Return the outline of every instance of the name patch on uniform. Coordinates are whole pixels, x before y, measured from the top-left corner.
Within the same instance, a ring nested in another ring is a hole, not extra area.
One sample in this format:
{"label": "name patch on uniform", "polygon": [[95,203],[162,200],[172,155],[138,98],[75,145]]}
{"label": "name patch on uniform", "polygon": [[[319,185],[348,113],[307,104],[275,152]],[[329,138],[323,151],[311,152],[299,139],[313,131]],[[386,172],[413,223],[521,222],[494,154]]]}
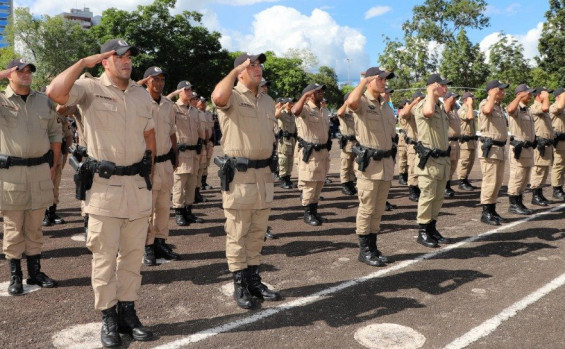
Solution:
{"label": "name patch on uniform", "polygon": [[251,104],[244,102],[240,102],[239,106],[244,107],[252,108],[255,107]]}
{"label": "name patch on uniform", "polygon": [[20,109],[16,106],[15,106],[8,104],[2,104],[2,108],[3,107],[10,109],[14,111],[18,111]]}
{"label": "name patch on uniform", "polygon": [[106,96],[101,95],[97,95],[97,93],[95,96],[96,98],[100,98],[105,100],[114,101],[114,98]]}

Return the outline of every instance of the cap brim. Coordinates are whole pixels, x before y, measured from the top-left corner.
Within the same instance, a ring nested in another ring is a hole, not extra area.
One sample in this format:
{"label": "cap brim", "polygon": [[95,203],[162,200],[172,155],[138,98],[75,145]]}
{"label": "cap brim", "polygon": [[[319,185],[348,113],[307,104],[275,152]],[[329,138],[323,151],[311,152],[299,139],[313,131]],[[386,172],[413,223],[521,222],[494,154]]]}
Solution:
{"label": "cap brim", "polygon": [[116,50],[115,51],[116,54],[120,56],[124,55],[128,50],[130,51],[130,55],[132,56],[136,56],[139,54],[139,50],[136,47],[132,46],[128,46],[124,47],[121,47]]}
{"label": "cap brim", "polygon": [[392,72],[387,71],[383,72],[379,74],[377,75],[382,78],[389,79],[394,78],[395,76],[393,72]]}
{"label": "cap brim", "polygon": [[444,85],[451,85],[452,83],[452,81],[448,80],[443,80],[439,82],[439,84]]}
{"label": "cap brim", "polygon": [[17,66],[17,70],[21,70],[27,66],[29,66],[31,71],[34,72],[36,72],[36,66],[34,64],[30,63],[26,63],[26,64],[19,65]]}
{"label": "cap brim", "polygon": [[266,60],[266,55],[262,53],[261,54],[252,56],[250,56],[250,61],[252,62],[259,61],[260,63],[264,63]]}
{"label": "cap brim", "polygon": [[497,88],[502,89],[507,89],[509,86],[509,84],[499,84],[501,85],[497,86]]}

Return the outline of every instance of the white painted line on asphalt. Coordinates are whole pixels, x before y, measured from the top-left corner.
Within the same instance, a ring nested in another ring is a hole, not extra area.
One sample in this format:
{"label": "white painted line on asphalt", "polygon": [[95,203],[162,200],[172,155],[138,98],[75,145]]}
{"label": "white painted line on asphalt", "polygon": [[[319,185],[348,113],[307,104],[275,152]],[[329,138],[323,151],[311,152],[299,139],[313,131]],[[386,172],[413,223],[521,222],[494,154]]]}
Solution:
{"label": "white painted line on asphalt", "polygon": [[453,341],[444,347],[444,349],[457,349],[464,348],[481,338],[485,337],[494,331],[505,321],[515,316],[519,311],[523,310],[530,305],[536,302],[551,292],[564,285],[565,285],[565,274],[562,274],[541,288],[505,309],[500,313],[471,330],[462,336]]}
{"label": "white painted line on asphalt", "polygon": [[251,315],[232,322],[202,331],[156,347],[154,349],[170,349],[181,348],[189,344],[198,342],[222,333],[228,332],[237,328],[257,322],[263,319],[287,310],[311,304],[323,299],[327,296],[348,288],[385,275],[398,270],[406,268],[423,260],[432,258],[459,247],[487,236],[512,228],[529,221],[565,208],[565,204],[561,204],[546,211],[540,212],[511,223],[505,224],[497,228],[475,236],[470,237],[457,243],[449,245],[439,250],[419,256],[414,259],[400,262],[367,275],[353,280],[346,281],[340,284],[315,293],[309,296],[299,298],[258,312]]}

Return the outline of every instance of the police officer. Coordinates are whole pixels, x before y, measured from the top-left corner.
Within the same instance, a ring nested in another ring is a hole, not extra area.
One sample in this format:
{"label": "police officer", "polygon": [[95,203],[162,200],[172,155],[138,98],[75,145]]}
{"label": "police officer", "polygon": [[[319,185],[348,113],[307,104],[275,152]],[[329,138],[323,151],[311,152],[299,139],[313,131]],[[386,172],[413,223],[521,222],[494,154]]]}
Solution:
{"label": "police officer", "polygon": [[397,110],[397,116],[399,128],[399,137],[397,154],[398,172],[398,183],[401,185],[407,185],[408,177],[408,159],[407,146],[404,135],[406,134],[406,125],[407,123],[405,119],[400,117],[400,115],[405,107],[410,104],[410,100],[404,99],[399,102]]}
{"label": "police officer", "polygon": [[419,138],[415,148],[417,155],[415,163],[415,173],[418,177],[418,183],[421,193],[418,203],[417,222],[419,226],[419,231],[417,242],[427,247],[438,247],[438,243],[449,243],[449,239],[445,238],[437,231],[436,224],[444,198],[444,192],[450,172],[450,151],[448,137],[449,121],[444,109],[439,102],[439,98],[445,96],[447,92],[447,86],[451,82],[443,78],[438,74],[431,74],[427,80],[427,94],[424,100],[418,103],[414,109],[414,114]]}
{"label": "police officer", "polygon": [[451,179],[456,170],[459,158],[459,138],[461,134],[461,122],[456,109],[455,108],[455,101],[459,98],[458,94],[448,91],[443,99],[445,111],[448,117],[449,127],[448,137],[450,150],[450,163],[451,161],[450,171],[444,194],[445,198],[451,198],[455,196],[455,193],[451,187]]}
{"label": "police officer", "polygon": [[195,201],[195,196],[197,184],[197,178],[200,165],[200,155],[203,145],[202,141],[205,137],[205,133],[200,121],[198,110],[190,105],[190,101],[193,94],[192,90],[193,86],[189,81],[184,80],[177,83],[177,90],[168,95],[173,96],[178,94],[179,97],[176,103],[177,109],[175,118],[178,155],[179,163],[174,173],[173,196],[173,207],[175,211],[175,220],[177,225],[182,226],[186,226],[192,223],[203,223],[202,219],[195,216],[192,212],[192,206]]}
{"label": "police officer", "polygon": [[196,107],[204,114],[206,133],[208,135],[208,139],[205,140],[206,154],[206,162],[203,171],[201,181],[201,189],[206,191],[213,188],[207,183],[208,171],[209,167],[213,154],[215,139],[214,122],[212,113],[206,109],[207,106],[205,97],[200,96]]}
{"label": "police officer", "polygon": [[[112,39],[101,45],[101,53],[83,58],[56,77],[47,89],[48,96],[58,104],[79,106],[83,114],[88,143],[89,165],[94,175],[91,189],[86,192],[86,212],[90,215],[87,246],[92,252],[92,282],[95,298],[95,308],[102,311],[103,321],[100,340],[105,347],[121,346],[120,333],[126,333],[140,341],[150,340],[153,336],[152,332],[143,327],[136,313],[134,302],[138,299],[138,292],[141,285],[140,262],[143,256],[152,201],[149,179],[152,163],[155,152],[155,133],[151,110],[151,100],[146,90],[130,79],[132,67],[131,57],[137,54],[138,50],[120,39]],[[100,78],[77,79],[84,69],[93,67],[102,62],[105,71]]]}
{"label": "police officer", "polygon": [[145,70],[143,79],[137,83],[141,85],[145,85],[151,99],[151,112],[155,126],[156,154],[152,183],[152,214],[150,218],[143,259],[143,264],[149,266],[156,265],[156,258],[163,258],[169,260],[180,260],[180,255],[172,251],[171,247],[165,241],[169,235],[168,225],[171,190],[173,186],[173,172],[176,166],[178,156],[175,120],[177,108],[174,102],[162,94],[168,74],[159,67],[153,66]]}
{"label": "police officer", "polygon": [[487,98],[481,101],[479,105],[479,118],[478,123],[481,134],[479,145],[480,151],[479,156],[482,174],[481,197],[481,203],[483,207],[481,221],[487,224],[496,225],[507,221],[496,212],[496,204],[503,178],[505,162],[505,145],[507,141],[507,126],[506,119],[501,104],[506,89],[510,86],[497,80],[492,80],[486,83]]}
{"label": "police officer", "polygon": [[555,101],[550,108],[550,115],[552,122],[552,126],[555,133],[554,143],[555,142],[551,181],[553,189],[553,197],[565,201],[565,193],[563,190],[563,186],[565,175],[565,88],[559,88],[554,91]]}
{"label": "police officer", "polygon": [[194,203],[200,203],[209,201],[199,192],[202,186],[202,180],[207,162],[207,141],[211,136],[210,130],[207,126],[207,120],[206,116],[204,112],[197,108],[200,98],[200,97],[197,93],[193,91],[190,100],[190,105],[197,113],[200,127],[202,131],[202,135],[200,141],[202,145],[200,154],[199,155],[199,167],[197,177],[195,192],[195,196]]}
{"label": "police officer", "polygon": [[329,150],[331,147],[329,111],[321,106],[326,86],[314,83],[304,88],[301,97],[293,107],[292,111],[297,118],[296,120],[298,131],[299,164],[298,168],[299,176],[299,188],[302,192],[302,204],[305,208],[304,222],[317,227],[328,220],[318,215],[318,203],[320,196],[330,164]]}
{"label": "police officer", "polygon": [[414,115],[412,109],[426,96],[420,91],[418,91],[413,94],[411,103],[404,107],[399,115],[406,123],[405,141],[407,145],[408,153],[408,174],[409,196],[409,200],[417,203],[420,195],[420,189],[418,186],[418,181],[415,169],[416,153],[414,147],[418,140],[418,132]]}
{"label": "police officer", "polygon": [[530,107],[530,111],[534,118],[535,132],[537,145],[534,150],[534,166],[532,170],[530,184],[533,193],[532,200],[532,204],[542,206],[548,206],[549,202],[543,194],[543,186],[548,176],[552,158],[554,138],[554,134],[551,123],[551,119],[549,113],[550,104],[549,99],[549,95],[554,90],[549,90],[544,87],[539,87],[534,90],[535,99],[534,103]]}
{"label": "police officer", "polygon": [[293,185],[291,177],[293,166],[293,155],[296,144],[297,132],[296,123],[296,119],[291,110],[294,101],[290,98],[286,98],[281,100],[275,111],[275,118],[277,119],[278,129],[278,145],[277,149],[278,157],[278,166],[281,183],[280,187],[286,189],[292,189]]}
{"label": "police officer", "polygon": [[341,119],[339,128],[340,132],[339,142],[341,151],[340,154],[340,178],[342,186],[342,192],[346,195],[354,195],[358,192],[354,185],[355,175],[353,165],[355,160],[355,156],[352,151],[352,148],[356,141],[353,115],[347,104],[349,93],[344,96],[344,102],[337,112],[337,116]]}
{"label": "police officer", "polygon": [[459,183],[459,187],[461,190],[470,191],[477,189],[469,182],[468,177],[473,167],[476,156],[476,145],[477,141],[475,119],[473,107],[475,96],[469,92],[465,92],[462,97],[462,104],[458,112],[459,117],[461,121],[461,134],[459,139],[460,147],[460,156],[457,168]]}
{"label": "police officer", "polygon": [[[346,101],[354,116],[354,128],[358,143],[354,145],[354,150],[357,154],[357,169],[359,206],[356,219],[356,232],[358,236],[360,249],[358,260],[371,266],[384,266],[388,260],[377,248],[377,234],[380,229],[380,221],[386,205],[386,201],[394,173],[394,158],[396,150],[396,146],[393,141],[396,137],[394,113],[385,98],[381,96],[385,89],[387,79],[393,78],[394,74],[376,67],[372,67],[366,70],[365,76],[360,83],[351,93]],[[366,86],[367,90],[363,93]]]}
{"label": "police officer", "polygon": [[7,78],[9,83],[5,90],[0,93],[0,184],[3,190],[0,210],[3,217],[3,252],[10,265],[10,283],[8,289],[9,295],[18,295],[23,293],[21,259],[26,253],[28,273],[27,284],[48,288],[55,287],[57,283],[41,271],[40,261],[43,243],[42,224],[45,208],[53,203],[53,180],[55,168],[53,164],[59,160],[61,141],[61,126],[57,122],[55,107],[44,94],[31,89],[32,77],[37,68],[23,59],[17,58],[9,62],[6,70],[0,71],[0,80]]}
{"label": "police officer", "polygon": [[251,55],[243,53],[234,60],[234,69],[217,84],[212,94],[212,100],[216,107],[223,135],[220,143],[227,158],[225,164],[236,162],[236,167],[231,166],[230,172],[234,174],[228,189],[223,187],[222,198],[226,222],[224,227],[226,232],[226,254],[229,270],[233,273],[234,285],[234,298],[238,306],[245,309],[258,307],[258,300],[276,301],[282,298],[279,294],[269,289],[261,281],[259,270],[263,242],[273,200],[274,186],[272,172],[272,153],[275,140],[273,130],[275,122],[275,102],[258,88],[262,77],[262,64],[266,59],[265,54]]}
{"label": "police officer", "polygon": [[508,185],[508,193],[510,204],[508,212],[523,215],[529,215],[534,212],[523,205],[523,193],[529,180],[531,169],[534,164],[534,154],[533,150],[535,143],[535,129],[533,117],[528,108],[528,104],[532,98],[532,94],[535,90],[524,84],[519,84],[515,90],[515,98],[506,108],[509,116],[510,146],[510,175]]}

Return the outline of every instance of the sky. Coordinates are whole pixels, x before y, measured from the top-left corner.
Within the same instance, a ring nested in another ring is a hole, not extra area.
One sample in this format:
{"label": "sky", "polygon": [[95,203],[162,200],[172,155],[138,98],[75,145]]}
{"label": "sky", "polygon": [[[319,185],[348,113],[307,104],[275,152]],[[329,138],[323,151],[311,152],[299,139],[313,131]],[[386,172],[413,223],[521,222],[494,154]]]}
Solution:
{"label": "sky", "polygon": [[[410,18],[414,6],[425,1],[404,0],[395,2],[378,0],[178,0],[175,12],[186,10],[197,11],[203,14],[203,25],[210,30],[221,32],[221,45],[230,51],[243,51],[253,53],[272,51],[278,56],[283,56],[289,48],[309,49],[316,55],[319,64],[334,68],[341,82],[350,81],[354,84],[359,78],[359,73],[372,66],[379,66],[378,58],[385,46],[384,37],[401,39],[403,35],[401,24]],[[523,45],[526,58],[532,60],[538,53],[537,44],[549,5],[547,0],[528,1],[522,0],[498,0],[489,2],[486,14],[490,19],[490,26],[481,30],[468,30],[468,36],[473,43],[479,43],[482,50],[488,54],[489,47],[496,42],[501,31],[516,38]],[[14,5],[28,7],[34,15],[46,14],[55,15],[76,8],[88,7],[96,15],[100,15],[104,9],[115,7],[126,10],[134,10],[136,6],[149,4],[154,0],[14,0]]]}

